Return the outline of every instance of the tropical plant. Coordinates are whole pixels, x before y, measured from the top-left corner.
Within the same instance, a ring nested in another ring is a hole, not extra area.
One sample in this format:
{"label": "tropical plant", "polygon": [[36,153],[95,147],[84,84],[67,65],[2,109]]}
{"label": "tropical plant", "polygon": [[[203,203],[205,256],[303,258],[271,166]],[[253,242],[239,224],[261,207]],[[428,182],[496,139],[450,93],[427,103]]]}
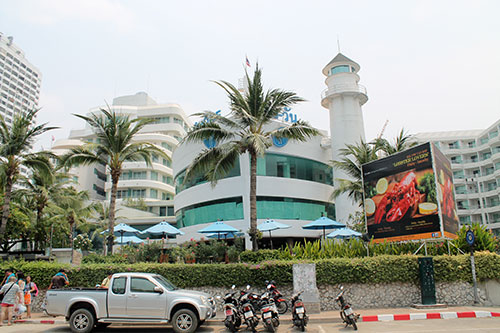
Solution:
{"label": "tropical plant", "polygon": [[112,183],[109,208],[107,253],[112,255],[113,249],[116,199],[117,195],[118,182],[123,170],[123,163],[129,161],[144,161],[147,166],[151,166],[152,155],[157,154],[166,159],[170,159],[163,149],[150,143],[133,142],[134,137],[144,126],[152,122],[154,119],[140,118],[129,119],[129,116],[118,114],[110,109],[106,110],[101,108],[99,112],[93,113],[87,116],[79,115],[74,115],[86,121],[92,128],[97,137],[96,143],[88,143],[71,149],[68,153],[61,157],[61,162],[64,167],[68,168],[73,166],[100,163],[108,167],[111,177],[111,183]]}
{"label": "tropical plant", "polygon": [[26,202],[26,206],[32,208],[36,213],[36,217],[32,232],[32,237],[34,241],[34,249],[42,249],[45,245],[47,226],[46,224],[47,220],[42,218],[45,210],[50,204],[55,204],[55,198],[60,195],[64,188],[71,183],[67,174],[62,172],[48,172],[40,171],[30,175],[29,178],[26,178],[21,181],[21,187],[13,192],[13,196],[19,200]]}
{"label": "tropical plant", "polygon": [[57,219],[66,221],[69,226],[70,234],[69,239],[71,248],[74,248],[73,244],[74,238],[73,234],[76,226],[77,225],[85,223],[92,217],[96,209],[94,204],[88,201],[89,196],[87,191],[79,191],[72,187],[68,187],[63,190],[61,194],[57,198],[57,202],[58,204],[51,207],[52,213],[52,221]]}
{"label": "tropical plant", "polygon": [[345,193],[355,202],[359,204],[360,208],[363,204],[363,197],[362,174],[361,165],[378,159],[377,153],[379,152],[381,148],[378,144],[367,143],[362,140],[358,143],[353,145],[347,144],[345,148],[340,149],[340,160],[331,161],[331,166],[336,169],[344,171],[349,178],[347,179],[335,179],[337,185],[332,194],[332,198],[336,198]]}
{"label": "tropical plant", "polygon": [[250,236],[252,240],[252,248],[257,251],[257,214],[256,209],[257,165],[257,157],[263,156],[265,152],[272,144],[272,137],[303,141],[320,133],[306,122],[300,120],[290,125],[277,128],[270,126],[272,120],[280,114],[285,107],[289,107],[304,100],[293,92],[276,89],[264,90],[262,80],[262,71],[257,65],[252,79],[246,72],[246,80],[248,89],[243,93],[230,83],[225,81],[214,82],[225,91],[229,100],[230,114],[226,116],[207,111],[195,115],[204,117],[205,121],[199,122],[188,133],[182,142],[202,142],[206,140],[215,140],[218,144],[213,148],[203,150],[193,161],[186,171],[185,181],[203,174],[213,186],[232,169],[240,155],[248,153],[250,158],[250,194],[249,198],[250,214]]}
{"label": "tropical plant", "polygon": [[494,252],[498,250],[498,241],[494,234],[483,225],[479,223],[472,223],[474,224],[462,226],[457,234],[458,238],[454,240],[454,244],[464,252],[466,253],[470,251],[470,248],[466,240],[466,234],[468,230],[472,230],[474,232],[475,240],[474,247],[475,251],[487,251]]}
{"label": "tropical plant", "polygon": [[394,139],[391,144],[387,139],[380,137],[375,139],[372,144],[378,146],[385,154],[387,156],[400,152],[417,145],[417,141],[411,141],[412,136],[407,133],[403,127],[398,135]]}
{"label": "tropical plant", "polygon": [[20,171],[20,167],[24,166],[37,172],[45,171],[50,173],[51,170],[49,162],[49,158],[54,155],[47,152],[43,152],[31,153],[30,151],[37,137],[42,134],[57,127],[48,127],[46,122],[36,126],[36,116],[38,109],[15,114],[11,125],[7,124],[3,117],[0,116],[0,168],[3,174],[4,184],[4,197],[0,230],[0,240],[3,239],[7,225],[10,209],[10,203],[13,186],[17,179]]}

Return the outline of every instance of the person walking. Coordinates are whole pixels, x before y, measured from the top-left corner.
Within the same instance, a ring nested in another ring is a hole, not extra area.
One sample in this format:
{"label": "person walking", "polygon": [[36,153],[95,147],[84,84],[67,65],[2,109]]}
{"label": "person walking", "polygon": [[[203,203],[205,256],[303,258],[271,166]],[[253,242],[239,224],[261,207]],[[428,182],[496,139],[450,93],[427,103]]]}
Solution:
{"label": "person walking", "polygon": [[27,319],[31,318],[31,306],[34,296],[35,298],[38,294],[38,289],[35,283],[32,280],[30,275],[26,276],[26,284],[24,290],[24,303],[27,309]]}
{"label": "person walking", "polygon": [[5,270],[5,274],[3,279],[1,283],[0,284],[2,286],[8,283],[9,280],[11,276],[15,277],[15,274],[14,274],[12,269],[9,268]]}
{"label": "person walking", "polygon": [[15,315],[17,320],[20,320],[22,316],[22,313],[26,310],[24,302],[24,291],[26,283],[24,273],[21,271],[17,271],[16,273],[17,281],[17,285],[19,286],[20,294],[21,292],[21,297],[19,297],[18,301],[15,306]]}
{"label": "person walking", "polygon": [[12,324],[13,311],[16,303],[19,302],[22,294],[20,288],[19,290],[19,285],[16,284],[16,276],[9,276],[8,283],[3,286],[0,290],[0,294],[4,295],[1,305],[0,320],[0,326],[3,326],[3,322],[6,316],[7,317],[8,325],[11,326]]}

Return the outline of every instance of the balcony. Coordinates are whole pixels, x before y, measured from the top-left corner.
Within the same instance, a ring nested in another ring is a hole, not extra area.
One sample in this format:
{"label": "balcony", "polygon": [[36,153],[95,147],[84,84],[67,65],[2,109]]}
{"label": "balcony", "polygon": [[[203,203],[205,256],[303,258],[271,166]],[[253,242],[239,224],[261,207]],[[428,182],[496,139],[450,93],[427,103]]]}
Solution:
{"label": "balcony", "polygon": [[321,94],[322,106],[328,108],[329,105],[328,98],[332,96],[344,93],[351,93],[360,95],[360,102],[362,106],[368,99],[366,87],[362,85],[356,84],[339,84],[328,88],[324,90]]}

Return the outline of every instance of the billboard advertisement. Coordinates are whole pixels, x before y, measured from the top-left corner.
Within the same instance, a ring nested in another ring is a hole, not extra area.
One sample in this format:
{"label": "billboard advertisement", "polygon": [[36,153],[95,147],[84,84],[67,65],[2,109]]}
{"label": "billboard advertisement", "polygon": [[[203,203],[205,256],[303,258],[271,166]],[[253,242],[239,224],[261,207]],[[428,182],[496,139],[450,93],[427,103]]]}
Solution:
{"label": "billboard advertisement", "polygon": [[362,167],[366,220],[368,234],[377,242],[388,241],[401,241],[427,239],[456,238],[458,227],[451,168],[448,160],[436,147],[426,143],[387,157],[363,165]]}

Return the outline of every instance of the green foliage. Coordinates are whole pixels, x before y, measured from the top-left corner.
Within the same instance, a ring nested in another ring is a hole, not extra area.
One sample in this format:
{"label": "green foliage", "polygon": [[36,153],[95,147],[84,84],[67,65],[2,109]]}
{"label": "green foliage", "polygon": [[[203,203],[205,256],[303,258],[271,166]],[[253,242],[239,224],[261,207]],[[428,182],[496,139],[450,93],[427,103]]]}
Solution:
{"label": "green foliage", "polygon": [[262,249],[263,250],[254,251],[246,250],[248,251],[243,251],[240,255],[240,260],[241,262],[252,263],[257,263],[269,260],[273,260],[280,259],[280,253],[278,250]]}
{"label": "green foliage", "polygon": [[113,264],[128,263],[128,261],[126,257],[120,254],[116,254],[105,256],[93,253],[92,253],[82,258],[82,264],[102,264],[106,263],[109,264]]}
{"label": "green foliage", "polygon": [[[30,275],[40,288],[47,288],[51,278],[62,267],[67,270],[71,286],[92,287],[100,283],[105,276],[107,271],[118,272],[147,272],[161,274],[178,286],[182,288],[205,286],[215,286],[226,287],[232,285],[242,286],[249,284],[256,286],[263,286],[266,280],[274,280],[280,285],[290,285],[293,281],[293,264],[299,261],[271,261],[258,264],[200,264],[194,265],[176,264],[140,263],[135,264],[113,263],[83,264],[79,267],[72,267],[58,263],[17,261],[11,262],[0,262],[0,269],[12,268],[21,270]],[[418,256],[406,255],[381,255],[376,257],[358,258],[339,258],[310,261],[316,263],[317,284],[418,282]],[[445,255],[434,257],[435,280],[447,282],[458,281],[471,281],[470,255],[451,256]],[[489,279],[500,279],[500,256],[489,252],[475,252],[477,278],[481,281]]]}
{"label": "green foliage", "polygon": [[476,251],[487,251],[494,252],[499,250],[498,246],[499,242],[495,235],[483,225],[476,223],[469,226],[464,226],[459,230],[458,235],[458,239],[454,240],[454,244],[464,252],[469,252],[469,246],[466,240],[466,233],[469,228],[474,232],[475,238],[475,244],[474,246]]}

